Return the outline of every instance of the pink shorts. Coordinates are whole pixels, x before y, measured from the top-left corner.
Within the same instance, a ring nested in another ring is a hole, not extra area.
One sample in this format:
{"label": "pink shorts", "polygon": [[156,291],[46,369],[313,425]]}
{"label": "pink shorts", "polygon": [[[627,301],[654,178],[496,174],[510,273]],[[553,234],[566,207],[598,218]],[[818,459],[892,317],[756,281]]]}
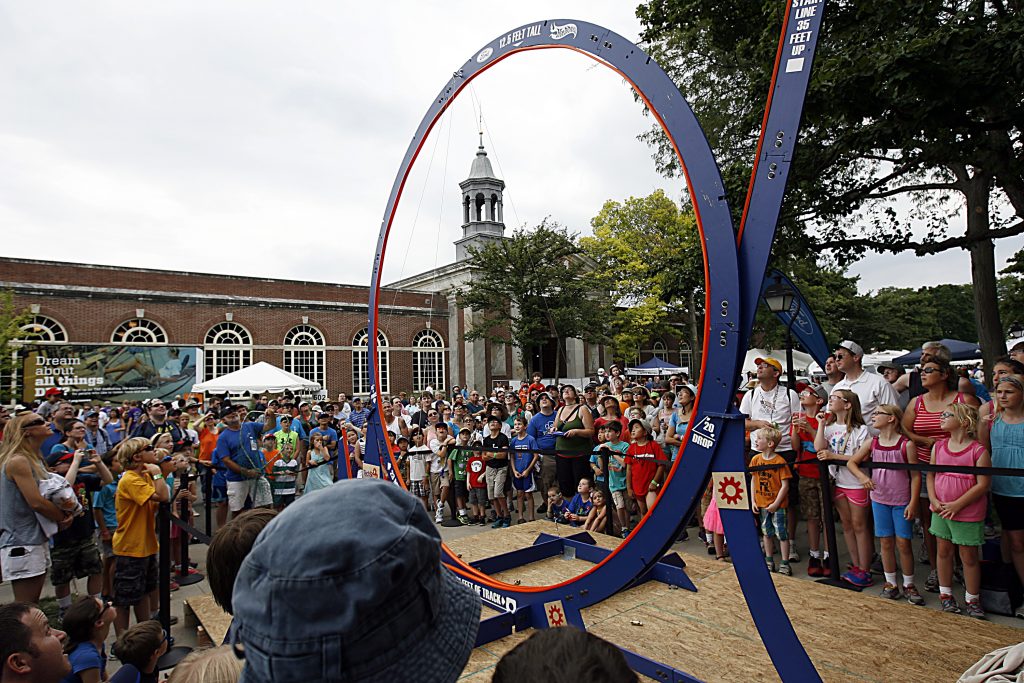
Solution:
{"label": "pink shorts", "polygon": [[851,505],[863,508],[867,508],[870,503],[868,490],[863,488],[858,488],[857,489],[836,487],[834,495],[834,499],[838,499],[844,497],[848,500]]}

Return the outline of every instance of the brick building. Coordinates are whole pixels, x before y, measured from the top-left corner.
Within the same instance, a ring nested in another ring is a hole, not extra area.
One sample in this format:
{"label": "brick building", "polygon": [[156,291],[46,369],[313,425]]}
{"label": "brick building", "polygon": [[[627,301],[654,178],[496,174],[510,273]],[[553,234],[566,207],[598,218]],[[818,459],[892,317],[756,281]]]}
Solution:
{"label": "brick building", "polygon": [[[13,291],[17,307],[30,310],[34,320],[27,326],[25,340],[33,346],[110,345],[196,348],[197,381],[207,380],[262,360],[322,384],[329,393],[367,394],[370,383],[367,371],[367,287],[362,286],[5,258],[0,258],[0,287]],[[465,386],[481,389],[521,379],[535,369],[549,376],[584,377],[611,363],[610,353],[604,347],[572,339],[532,350],[530,368],[523,368],[513,346],[462,338],[474,315],[444,293],[471,276],[465,261],[467,249],[504,236],[502,200],[504,182],[496,178],[481,142],[467,179],[461,182],[464,234],[455,243],[456,262],[390,285],[380,295],[381,388],[384,393]],[[689,365],[688,350],[675,339],[662,339],[639,351],[641,361],[656,355],[671,362]],[[16,372],[11,381],[15,389],[25,381]]]}

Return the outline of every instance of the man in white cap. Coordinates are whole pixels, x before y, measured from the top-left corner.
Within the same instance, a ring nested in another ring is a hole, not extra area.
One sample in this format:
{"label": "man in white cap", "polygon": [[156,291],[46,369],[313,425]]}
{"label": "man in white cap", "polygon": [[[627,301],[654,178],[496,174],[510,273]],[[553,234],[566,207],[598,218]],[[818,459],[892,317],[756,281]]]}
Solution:
{"label": "man in white cap", "polygon": [[837,366],[846,376],[836,384],[833,390],[846,389],[854,392],[859,398],[861,411],[865,422],[871,430],[871,418],[879,405],[886,404],[898,405],[899,399],[898,393],[888,381],[881,375],[863,370],[862,365],[864,350],[858,343],[848,340],[840,342],[835,352]]}

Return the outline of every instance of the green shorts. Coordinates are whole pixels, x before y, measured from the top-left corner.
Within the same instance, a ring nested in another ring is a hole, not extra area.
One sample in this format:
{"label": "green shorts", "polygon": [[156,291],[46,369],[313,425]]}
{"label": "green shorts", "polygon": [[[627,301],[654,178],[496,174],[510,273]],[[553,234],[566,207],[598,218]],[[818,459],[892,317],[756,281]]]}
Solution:
{"label": "green shorts", "polygon": [[935,537],[940,538],[959,546],[980,546],[984,544],[984,524],[982,520],[972,522],[947,520],[934,512],[931,517],[930,531]]}
{"label": "green shorts", "polygon": [[50,552],[52,561],[51,572],[51,583],[55,586],[67,584],[74,578],[83,578],[102,574],[103,566],[98,547],[93,536],[85,539],[76,540],[53,546]]}

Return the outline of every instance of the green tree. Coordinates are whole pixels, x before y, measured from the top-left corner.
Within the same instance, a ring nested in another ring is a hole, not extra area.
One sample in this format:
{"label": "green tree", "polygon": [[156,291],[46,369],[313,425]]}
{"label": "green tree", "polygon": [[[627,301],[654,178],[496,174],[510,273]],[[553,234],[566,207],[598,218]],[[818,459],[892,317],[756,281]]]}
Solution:
{"label": "green tree", "polygon": [[[999,317],[993,239],[1024,233],[1024,147],[1021,136],[1024,107],[1020,94],[1024,63],[1024,13],[1018,3],[1001,0],[919,0],[910,4],[884,0],[834,0],[828,5],[804,112],[804,122],[782,220],[784,226],[802,222],[809,226],[803,240],[808,248],[833,250],[839,262],[850,262],[868,251],[930,254],[960,247],[970,252],[976,325],[987,366],[1003,351],[1003,330]],[[698,115],[719,158],[735,207],[742,196],[737,190],[752,161],[786,3],[775,0],[723,0],[711,4],[693,0],[651,0],[638,8],[648,49],[667,68]],[[669,174],[679,169],[658,131],[650,136],[660,167]],[[926,236],[915,238],[912,227]]]}
{"label": "green tree", "polygon": [[[623,202],[607,201],[591,222],[593,236],[580,238],[580,243],[585,253],[595,264],[594,275],[621,306],[615,313],[613,329],[613,347],[617,357],[630,358],[642,342],[668,331],[670,320],[686,316],[694,330],[701,316],[705,284],[701,244],[692,212],[682,210],[660,189],[645,197],[630,197]],[[694,337],[690,347],[699,355],[700,337]]]}
{"label": "green tree", "polygon": [[14,369],[16,346],[13,341],[25,335],[21,328],[31,319],[31,315],[27,310],[19,308],[14,301],[13,292],[4,289],[0,294],[0,401],[7,402],[11,400],[11,377]]}
{"label": "green tree", "polygon": [[1024,248],[1015,253],[1008,261],[1007,266],[1000,272],[1004,275],[999,280],[998,286],[999,290],[999,303],[1001,317],[1008,327],[1014,323],[1024,324]]}
{"label": "green tree", "polygon": [[587,267],[576,237],[557,223],[545,220],[533,229],[518,228],[510,238],[492,242],[481,248],[471,248],[469,261],[474,274],[468,284],[452,289],[460,305],[480,314],[465,332],[465,339],[487,339],[493,342],[510,343],[517,347],[523,367],[529,368],[531,350],[555,338],[560,350],[565,338],[579,338],[589,342],[606,343],[609,339],[603,333],[611,314],[607,296],[595,296],[593,279],[584,276]]}

